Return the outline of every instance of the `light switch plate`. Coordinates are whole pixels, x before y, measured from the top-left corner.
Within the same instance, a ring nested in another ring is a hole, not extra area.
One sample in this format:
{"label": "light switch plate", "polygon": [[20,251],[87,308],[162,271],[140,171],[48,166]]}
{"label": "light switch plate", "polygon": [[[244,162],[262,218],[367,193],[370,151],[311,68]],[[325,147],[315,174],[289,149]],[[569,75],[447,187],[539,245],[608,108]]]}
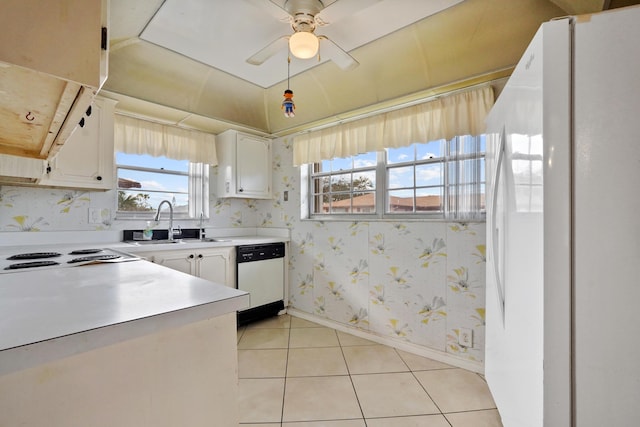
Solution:
{"label": "light switch plate", "polygon": [[104,224],[110,222],[111,212],[109,208],[88,208],[88,224]]}

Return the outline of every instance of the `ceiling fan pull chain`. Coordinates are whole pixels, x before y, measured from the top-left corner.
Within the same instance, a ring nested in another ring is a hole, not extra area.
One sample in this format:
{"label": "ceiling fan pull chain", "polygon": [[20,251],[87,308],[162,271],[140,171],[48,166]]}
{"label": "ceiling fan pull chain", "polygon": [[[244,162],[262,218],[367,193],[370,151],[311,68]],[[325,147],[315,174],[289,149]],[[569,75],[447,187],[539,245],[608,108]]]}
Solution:
{"label": "ceiling fan pull chain", "polygon": [[288,53],[287,64],[287,89],[290,89],[290,67],[291,59],[289,54]]}

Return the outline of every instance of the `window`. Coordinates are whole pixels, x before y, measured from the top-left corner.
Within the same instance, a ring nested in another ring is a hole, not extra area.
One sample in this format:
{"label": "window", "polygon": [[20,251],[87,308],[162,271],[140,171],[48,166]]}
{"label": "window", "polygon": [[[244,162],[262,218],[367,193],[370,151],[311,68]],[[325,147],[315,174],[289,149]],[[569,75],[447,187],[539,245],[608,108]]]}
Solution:
{"label": "window", "polygon": [[386,149],[386,170],[387,184],[385,213],[414,213],[443,212],[443,206],[445,183],[444,177],[445,165],[445,140],[421,144],[415,143],[408,147]]}
{"label": "window", "polygon": [[484,163],[485,137],[481,135],[477,137],[467,136],[453,138],[449,141],[441,140],[424,143],[415,143],[407,147],[387,149],[383,152],[373,152],[345,158],[337,158],[310,165],[310,217],[363,215],[368,217],[385,218],[411,217],[422,218],[443,218],[456,220],[482,219],[485,211],[484,201],[485,197]]}
{"label": "window", "polygon": [[154,214],[161,201],[168,200],[173,204],[175,218],[198,218],[202,214],[208,218],[208,204],[209,166],[199,163],[192,163],[186,160],[175,160],[164,157],[154,157],[149,155],[129,154],[117,151],[116,155],[117,171],[118,215],[125,218],[147,218]]}
{"label": "window", "polygon": [[349,213],[357,213],[366,214],[375,213],[377,153],[368,153],[347,158],[327,160],[314,165],[314,172],[312,180],[312,192],[316,213],[330,214]]}

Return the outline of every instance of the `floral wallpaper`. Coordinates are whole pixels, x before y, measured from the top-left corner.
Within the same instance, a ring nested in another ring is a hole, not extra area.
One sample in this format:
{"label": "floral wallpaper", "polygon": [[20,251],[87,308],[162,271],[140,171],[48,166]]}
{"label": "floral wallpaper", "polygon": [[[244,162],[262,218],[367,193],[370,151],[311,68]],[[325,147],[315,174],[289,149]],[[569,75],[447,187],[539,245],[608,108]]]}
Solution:
{"label": "floral wallpaper", "polygon": [[[106,230],[112,227],[111,208],[115,202],[114,192],[92,192],[79,190],[59,189],[46,189],[31,187],[22,187],[0,186],[0,231],[25,231],[30,232],[60,230]],[[100,222],[93,224],[89,224],[89,208],[96,208],[100,216]]]}
{"label": "floral wallpaper", "polygon": [[[300,170],[292,166],[292,146],[289,138],[274,140],[273,151],[273,178],[274,198],[270,200],[221,199],[211,193],[209,227],[285,227],[291,230],[289,269],[289,304],[298,310],[380,335],[408,342],[482,363],[484,351],[485,263],[485,225],[481,223],[462,224],[431,221],[383,222],[313,221],[300,219],[300,210],[307,202],[301,199]],[[143,228],[144,222],[118,220],[114,215],[116,191],[96,192],[9,186],[0,186],[0,232],[30,232],[60,230],[92,231]],[[458,345],[459,328],[473,329],[473,348]],[[89,223],[89,208],[99,213],[99,223]],[[216,180],[217,168],[212,168],[211,179]],[[187,221],[179,225],[194,226]]]}
{"label": "floral wallpaper", "polygon": [[[484,224],[459,225],[441,222],[392,223],[388,222],[303,222],[292,231],[290,267],[290,304],[297,309],[381,335],[423,346],[478,362],[483,362],[484,346]],[[471,349],[458,345],[458,334],[461,327],[474,330],[474,344]]]}
{"label": "floral wallpaper", "polygon": [[[115,215],[117,200],[115,191],[92,191],[14,186],[0,186],[0,231],[24,231],[28,232],[47,231],[100,231],[144,228],[146,220],[118,220]],[[240,227],[256,227],[258,206],[255,200],[218,199],[215,194],[210,194],[210,218],[206,226],[223,228]],[[183,227],[197,227],[198,220],[175,222]],[[90,208],[98,213],[98,221],[90,221]],[[212,173],[214,180],[218,169],[214,167]]]}

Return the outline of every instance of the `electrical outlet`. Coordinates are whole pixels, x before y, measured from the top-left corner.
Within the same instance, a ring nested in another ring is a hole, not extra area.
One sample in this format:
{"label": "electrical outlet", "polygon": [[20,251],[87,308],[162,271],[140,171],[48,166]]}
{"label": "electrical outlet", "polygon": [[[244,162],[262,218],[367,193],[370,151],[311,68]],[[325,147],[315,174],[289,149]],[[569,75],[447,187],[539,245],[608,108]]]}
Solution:
{"label": "electrical outlet", "polygon": [[463,346],[468,348],[473,347],[473,330],[468,328],[459,328],[458,341],[459,345]]}

